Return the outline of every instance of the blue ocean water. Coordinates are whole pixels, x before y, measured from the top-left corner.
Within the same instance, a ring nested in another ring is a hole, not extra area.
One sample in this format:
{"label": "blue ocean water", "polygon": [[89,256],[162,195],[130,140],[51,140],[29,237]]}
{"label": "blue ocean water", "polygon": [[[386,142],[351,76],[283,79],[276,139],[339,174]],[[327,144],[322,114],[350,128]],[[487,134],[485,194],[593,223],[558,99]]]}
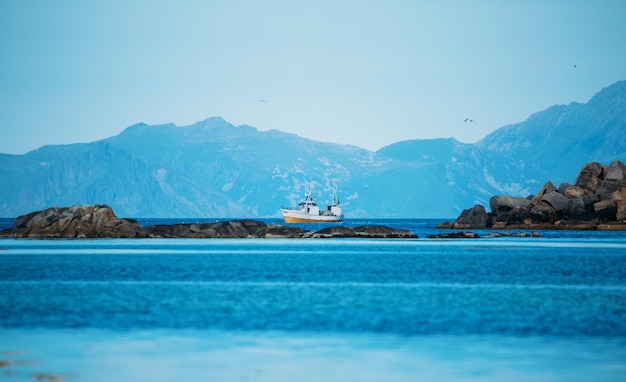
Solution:
{"label": "blue ocean water", "polygon": [[[503,237],[457,240],[425,239],[439,221],[423,220],[346,221],[349,225],[382,224],[411,230],[421,237],[414,240],[327,239],[150,239],[28,240],[0,239],[0,366],[0,380],[29,380],[43,374],[77,380],[260,380],[265,381],[316,380],[542,380],[549,381],[626,380],[626,232],[541,231],[541,237]],[[146,219],[142,224],[173,222]]]}

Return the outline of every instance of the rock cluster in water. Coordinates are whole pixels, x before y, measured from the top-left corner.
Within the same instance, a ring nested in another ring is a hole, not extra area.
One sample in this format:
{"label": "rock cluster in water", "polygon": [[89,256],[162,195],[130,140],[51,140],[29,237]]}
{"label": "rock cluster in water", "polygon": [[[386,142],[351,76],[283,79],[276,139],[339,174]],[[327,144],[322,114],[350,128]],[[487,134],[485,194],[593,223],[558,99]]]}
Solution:
{"label": "rock cluster in water", "polygon": [[464,210],[455,221],[441,224],[437,228],[472,229],[490,228],[498,229],[605,229],[626,230],[626,167],[621,161],[614,161],[608,166],[595,162],[585,164],[580,171],[574,184],[563,183],[557,188],[549,181],[535,194],[524,198],[501,195],[492,196],[489,203],[491,212],[487,213],[485,207],[480,205]]}
{"label": "rock cluster in water", "polygon": [[277,225],[269,225],[263,222],[254,220],[237,220],[202,223],[144,226],[132,219],[118,218],[108,205],[78,205],[70,207],[55,207],[21,216],[16,219],[12,228],[0,232],[0,236],[19,238],[417,238],[411,231],[379,226],[363,226],[354,228],[345,226],[328,227],[316,232],[309,231],[296,227]]}

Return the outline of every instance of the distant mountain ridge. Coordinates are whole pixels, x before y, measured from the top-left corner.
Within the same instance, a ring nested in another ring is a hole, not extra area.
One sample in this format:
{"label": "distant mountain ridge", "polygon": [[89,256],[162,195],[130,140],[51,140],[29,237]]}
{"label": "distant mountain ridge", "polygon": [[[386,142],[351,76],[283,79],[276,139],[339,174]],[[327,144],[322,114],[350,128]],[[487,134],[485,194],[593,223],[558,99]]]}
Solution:
{"label": "distant mountain ridge", "polygon": [[251,218],[278,217],[278,209],[284,205],[295,205],[312,182],[318,203],[324,204],[336,186],[347,217],[397,218],[404,217],[450,218],[476,203],[487,204],[491,195],[502,194],[524,196],[536,191],[547,179],[556,184],[573,181],[582,165],[591,161],[606,163],[616,160],[626,161],[626,81],[620,81],[600,91],[586,103],[553,106],[530,116],[526,121],[500,128],[474,144],[464,144],[452,138],[401,141],[372,152],[355,146],[319,142],[275,130],[262,132],[248,125],[235,126],[216,116],[189,126],[135,124],[118,135],[92,143],[46,146],[23,155],[0,154],[0,216],[12,217],[53,206],[65,206],[77,204],[108,204],[122,217],[180,217]]}

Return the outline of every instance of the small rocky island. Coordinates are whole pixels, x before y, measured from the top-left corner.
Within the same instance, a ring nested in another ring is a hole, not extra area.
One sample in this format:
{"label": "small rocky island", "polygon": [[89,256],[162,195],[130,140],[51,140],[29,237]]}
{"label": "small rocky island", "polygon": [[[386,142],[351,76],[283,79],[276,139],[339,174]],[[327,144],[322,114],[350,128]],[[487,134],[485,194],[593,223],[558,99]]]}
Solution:
{"label": "small rocky island", "polygon": [[0,232],[0,237],[49,239],[47,238],[418,238],[411,231],[381,226],[364,226],[356,227],[338,226],[328,227],[316,232],[308,231],[297,227],[267,224],[257,220],[236,220],[202,223],[142,226],[137,220],[118,218],[108,205],[77,205],[69,207],[54,207],[20,216],[14,222],[13,227]]}
{"label": "small rocky island", "polygon": [[580,171],[573,185],[566,183],[561,183],[557,189],[550,180],[535,194],[524,198],[501,195],[492,196],[489,203],[491,212],[487,213],[485,207],[480,205],[464,210],[455,221],[440,224],[437,228],[448,229],[531,229],[608,230],[626,230],[626,167],[621,161],[614,161],[608,166],[595,162],[585,164]]}

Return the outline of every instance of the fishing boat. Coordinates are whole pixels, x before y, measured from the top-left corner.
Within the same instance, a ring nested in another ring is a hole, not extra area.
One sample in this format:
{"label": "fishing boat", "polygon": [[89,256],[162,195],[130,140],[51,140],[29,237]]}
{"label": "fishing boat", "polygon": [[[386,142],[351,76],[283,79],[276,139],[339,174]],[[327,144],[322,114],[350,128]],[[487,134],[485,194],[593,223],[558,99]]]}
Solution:
{"label": "fishing boat", "polygon": [[343,221],[343,213],[336,194],[336,189],[333,193],[331,204],[325,209],[320,209],[315,202],[312,196],[312,191],[310,188],[309,191],[305,193],[305,199],[300,202],[297,208],[282,208],[281,211],[283,218],[286,223],[314,223],[335,222],[339,222]]}

